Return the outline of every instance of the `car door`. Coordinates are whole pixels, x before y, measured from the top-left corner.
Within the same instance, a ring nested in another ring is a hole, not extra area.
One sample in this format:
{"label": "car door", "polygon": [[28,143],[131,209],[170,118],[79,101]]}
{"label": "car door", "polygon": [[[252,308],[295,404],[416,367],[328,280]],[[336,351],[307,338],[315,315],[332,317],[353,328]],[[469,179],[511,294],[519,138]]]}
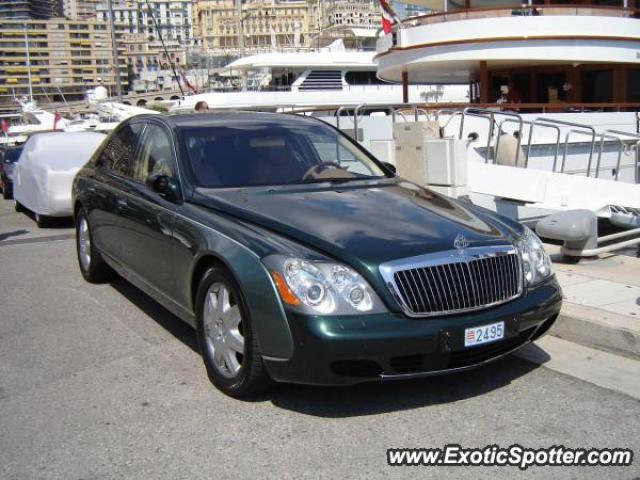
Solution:
{"label": "car door", "polygon": [[122,221],[122,212],[126,209],[127,199],[131,192],[130,182],[133,170],[133,160],[139,146],[139,142],[145,126],[143,122],[126,122],[113,133],[96,159],[95,172],[95,181],[90,185],[91,193],[91,201],[87,207],[92,231],[93,240],[100,251],[112,259],[122,264],[127,256],[128,245],[122,241],[122,232],[125,227]]}
{"label": "car door", "polygon": [[152,176],[164,175],[173,182],[177,182],[175,154],[172,137],[169,130],[163,124],[150,122],[146,125],[139,148],[132,163],[131,180],[128,180],[128,192],[122,203],[119,214],[122,225],[121,242],[127,245],[124,261],[128,269],[149,286],[170,298],[174,297],[172,290],[173,269],[172,254],[173,245],[172,237],[177,196],[169,197],[154,190],[150,180]]}

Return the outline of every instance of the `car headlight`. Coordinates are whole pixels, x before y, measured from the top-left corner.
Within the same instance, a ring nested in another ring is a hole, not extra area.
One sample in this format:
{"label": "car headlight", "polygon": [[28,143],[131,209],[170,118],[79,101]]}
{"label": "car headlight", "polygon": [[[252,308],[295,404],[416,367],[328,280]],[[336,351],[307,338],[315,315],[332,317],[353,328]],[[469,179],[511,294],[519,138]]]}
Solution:
{"label": "car headlight", "polygon": [[342,264],[324,261],[314,261],[298,258],[279,255],[272,255],[263,260],[270,271],[282,300],[289,307],[312,315],[351,315],[361,313],[378,313],[386,311],[385,307],[374,291],[362,276],[352,269]]}
{"label": "car headlight", "polygon": [[535,233],[526,226],[523,235],[516,242],[516,246],[520,252],[522,260],[525,280],[528,286],[532,286],[537,284],[552,274],[551,262],[549,256],[545,250],[543,244]]}

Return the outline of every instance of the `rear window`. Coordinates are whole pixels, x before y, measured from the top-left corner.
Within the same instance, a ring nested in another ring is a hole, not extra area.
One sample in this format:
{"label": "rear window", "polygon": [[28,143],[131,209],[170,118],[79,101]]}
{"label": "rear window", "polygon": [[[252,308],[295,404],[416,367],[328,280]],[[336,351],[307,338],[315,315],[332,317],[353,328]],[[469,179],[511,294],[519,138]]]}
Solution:
{"label": "rear window", "polygon": [[192,170],[199,186],[210,188],[243,187],[266,185],[280,185],[339,179],[344,182],[353,179],[382,178],[386,173],[366,154],[342,135],[326,125],[297,125],[239,124],[239,125],[185,128],[178,131],[188,155]]}

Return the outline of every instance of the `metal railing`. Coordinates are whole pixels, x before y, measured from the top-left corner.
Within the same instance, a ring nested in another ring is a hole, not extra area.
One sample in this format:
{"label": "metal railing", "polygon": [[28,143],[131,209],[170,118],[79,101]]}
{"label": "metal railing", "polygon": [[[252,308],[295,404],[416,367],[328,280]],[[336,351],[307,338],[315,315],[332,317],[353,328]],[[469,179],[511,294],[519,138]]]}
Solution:
{"label": "metal railing", "polygon": [[[599,178],[602,164],[602,157],[607,139],[616,142],[618,146],[614,177],[615,182],[619,180],[622,163],[622,154],[628,147],[622,137],[626,136],[636,140],[635,147],[634,177],[635,183],[640,183],[640,134],[614,130],[608,130],[603,133],[598,134],[593,126],[550,118],[538,118],[532,121],[524,120],[521,115],[517,113],[468,108],[461,112],[446,110],[436,112],[436,119],[445,113],[450,115],[443,128],[446,128],[453,119],[461,115],[458,138],[463,139],[465,124],[465,119],[469,116],[486,119],[489,123],[486,148],[484,156],[485,163],[489,163],[492,149],[495,151],[494,163],[497,157],[505,124],[514,123],[518,125],[514,165],[518,165],[520,157],[525,124],[529,128],[526,146],[524,168],[528,168],[532,147],[534,143],[533,138],[536,127],[555,130],[554,154],[552,172],[558,171],[558,161],[561,147],[563,152],[559,172],[565,173],[572,136],[583,135],[589,137],[587,163],[585,172],[586,176],[591,176],[594,156],[597,147],[597,158],[595,168],[595,178]],[[497,115],[507,116],[496,126],[496,119]],[[566,132],[563,140],[561,127],[570,128]]]}
{"label": "metal railing", "polygon": [[565,15],[566,16],[600,16],[624,18],[638,18],[640,14],[640,9],[594,5],[526,5],[520,6],[515,5],[508,7],[477,8],[447,12],[442,12],[415,17],[404,20],[399,27],[404,28],[465,20],[504,17]]}
{"label": "metal railing", "polygon": [[[523,122],[521,115],[510,112],[496,111],[469,107],[464,109],[460,125],[459,135],[459,139],[463,139],[464,125],[466,116],[472,116],[482,118],[488,118],[490,123],[487,144],[487,149],[485,153],[485,163],[488,163],[491,147],[492,140],[494,135],[495,121],[496,114],[516,119],[520,127],[519,131],[522,132]],[[517,142],[515,164],[517,165],[519,159],[521,142],[521,135],[518,135]],[[497,152],[498,143],[496,146],[496,154]],[[497,142],[499,142],[499,134]]]}
{"label": "metal railing", "polygon": [[[629,137],[636,140],[635,147],[636,156],[635,161],[635,167],[634,176],[636,184],[640,183],[640,133],[634,134],[633,133],[610,129],[606,131],[607,134],[620,136]],[[618,167],[617,173],[619,173],[619,169]],[[636,115],[638,116],[638,112]]]}
{"label": "metal railing", "polygon": [[[534,138],[535,130],[541,128],[550,129],[555,132],[555,138],[552,144],[554,149],[552,171],[565,174],[570,145],[577,143],[570,140],[575,134],[589,137],[587,144],[588,148],[587,164],[584,171],[586,176],[592,176],[593,169],[595,178],[600,178],[602,169],[603,157],[607,141],[614,141],[618,146],[614,177],[615,182],[620,179],[620,171],[622,167],[622,154],[635,149],[634,174],[634,183],[640,183],[640,133],[636,133],[613,130],[609,130],[598,134],[593,126],[551,118],[537,118],[533,120],[525,120],[519,113],[468,107],[462,110],[445,108],[436,110],[426,108],[421,104],[361,104],[328,109],[311,109],[311,111],[331,111],[336,118],[336,126],[340,130],[342,113],[353,109],[355,114],[353,119],[356,139],[361,141],[358,130],[364,111],[368,109],[386,110],[392,115],[392,123],[396,123],[399,117],[405,122],[409,120],[405,111],[412,110],[415,122],[422,117],[440,122],[443,116],[449,116],[440,127],[441,132],[445,131],[456,118],[460,117],[460,125],[456,127],[458,139],[463,140],[467,117],[475,117],[489,121],[486,149],[484,155],[485,164],[496,160],[503,132],[507,133],[504,126],[510,123],[517,124],[517,144],[514,161],[514,165],[518,165],[520,155],[524,155],[524,168],[529,168],[532,148],[536,145]],[[630,148],[624,138],[633,139],[634,145]],[[560,168],[557,167],[562,147],[562,154]],[[496,117],[506,117],[496,124]],[[526,144],[521,143],[526,134]],[[494,159],[491,158],[491,151],[495,152]],[[640,122],[640,114],[636,112],[636,116]],[[597,155],[594,169],[594,157]],[[528,132],[524,131],[527,126]]]}
{"label": "metal railing", "polygon": [[545,122],[545,119],[539,119],[539,118],[533,121],[530,126],[527,147],[525,164],[525,168],[528,167],[531,149],[533,138],[533,133],[536,126],[540,126],[546,128],[554,129],[556,132],[556,145],[553,162],[552,171],[555,172],[556,170],[559,153],[560,144],[561,138],[561,130],[559,126],[551,124]]}

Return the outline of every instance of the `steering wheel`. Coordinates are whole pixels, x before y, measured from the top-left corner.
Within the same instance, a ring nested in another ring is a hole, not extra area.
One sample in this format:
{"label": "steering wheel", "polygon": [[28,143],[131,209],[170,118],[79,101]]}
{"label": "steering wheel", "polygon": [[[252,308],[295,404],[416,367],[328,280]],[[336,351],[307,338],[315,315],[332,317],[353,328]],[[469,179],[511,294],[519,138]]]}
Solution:
{"label": "steering wheel", "polygon": [[318,178],[326,169],[332,168],[341,170],[345,170],[339,163],[335,162],[323,162],[313,166],[307,170],[303,176],[303,181],[311,178]]}

